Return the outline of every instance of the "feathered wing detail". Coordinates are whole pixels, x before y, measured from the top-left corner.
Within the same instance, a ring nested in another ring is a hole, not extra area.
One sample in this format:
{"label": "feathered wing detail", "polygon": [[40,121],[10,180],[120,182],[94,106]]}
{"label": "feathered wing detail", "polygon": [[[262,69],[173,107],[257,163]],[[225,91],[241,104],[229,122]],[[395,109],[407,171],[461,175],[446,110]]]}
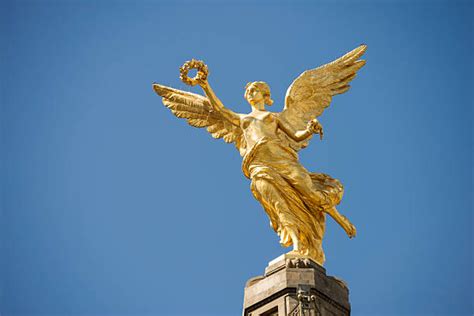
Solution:
{"label": "feathered wing detail", "polygon": [[[360,46],[348,53],[332,62],[311,70],[307,70],[294,80],[287,91],[285,99],[285,106],[283,110],[279,115],[280,120],[297,130],[305,129],[308,122],[322,114],[325,108],[329,106],[334,95],[341,94],[349,90],[350,86],[349,84],[355,77],[358,70],[365,65],[365,61],[359,59],[365,52],[367,48],[366,44]],[[284,132],[280,132],[280,137],[287,141],[292,148],[297,151],[307,146],[309,142],[310,138],[302,142],[296,142],[289,138]]]}
{"label": "feathered wing detail", "polygon": [[170,109],[173,114],[179,118],[185,118],[191,126],[202,128],[206,127],[207,131],[215,138],[222,138],[226,143],[230,143],[234,142],[236,147],[240,152],[244,151],[246,146],[241,128],[233,124],[219,112],[214,110],[208,99],[201,95],[172,88],[154,83],[153,87],[156,93],[162,97],[163,104]]}

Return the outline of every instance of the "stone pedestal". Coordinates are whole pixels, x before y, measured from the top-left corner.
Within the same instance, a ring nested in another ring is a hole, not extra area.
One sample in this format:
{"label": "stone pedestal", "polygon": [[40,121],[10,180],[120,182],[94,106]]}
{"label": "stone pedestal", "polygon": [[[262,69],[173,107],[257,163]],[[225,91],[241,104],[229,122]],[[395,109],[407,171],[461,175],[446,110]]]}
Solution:
{"label": "stone pedestal", "polygon": [[271,261],[265,271],[265,275],[253,278],[248,281],[245,288],[243,312],[243,316],[301,316],[305,315],[320,316],[350,315],[349,292],[345,282],[334,277],[327,276],[324,268],[310,259],[295,255],[285,254]]}

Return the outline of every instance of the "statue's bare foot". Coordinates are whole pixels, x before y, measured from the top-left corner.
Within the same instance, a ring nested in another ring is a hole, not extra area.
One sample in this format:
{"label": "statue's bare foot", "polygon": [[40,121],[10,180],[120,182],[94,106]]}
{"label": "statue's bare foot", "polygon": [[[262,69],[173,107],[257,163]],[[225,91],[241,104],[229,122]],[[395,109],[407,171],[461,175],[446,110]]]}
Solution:
{"label": "statue's bare foot", "polygon": [[295,232],[291,231],[290,234],[292,240],[293,246],[293,251],[299,252],[300,249],[299,245],[299,241],[297,236]]}
{"label": "statue's bare foot", "polygon": [[356,228],[352,223],[348,223],[348,226],[344,228],[346,232],[350,239],[351,238],[352,238],[356,236]]}
{"label": "statue's bare foot", "polygon": [[340,216],[341,222],[341,226],[345,231],[349,238],[352,238],[356,236],[356,229],[354,225],[343,215],[341,214],[337,214]]}

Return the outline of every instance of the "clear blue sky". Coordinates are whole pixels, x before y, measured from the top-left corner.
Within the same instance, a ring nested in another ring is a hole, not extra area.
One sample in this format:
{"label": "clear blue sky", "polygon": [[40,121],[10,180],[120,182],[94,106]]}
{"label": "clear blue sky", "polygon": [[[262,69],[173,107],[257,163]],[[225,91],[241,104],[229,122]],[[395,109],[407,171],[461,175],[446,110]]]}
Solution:
{"label": "clear blue sky", "polygon": [[365,68],[360,71],[349,92],[334,99],[331,108],[320,118],[326,132],[324,141],[315,140],[301,155],[302,162],[311,171],[328,173],[344,182],[346,193],[339,209],[357,225],[358,237],[350,241],[336,224],[329,220],[325,242],[327,272],[347,281],[354,315],[471,315],[473,311],[472,125],[473,85],[473,2],[365,1],[239,4],[133,1],[3,1],[0,7],[1,59],[1,181],[2,189],[0,314],[10,315],[241,315],[244,284],[248,278],[262,274],[267,263],[284,252],[263,210],[250,193],[248,180],[240,172],[240,157],[236,149],[172,116],[150,86],[156,82],[200,93],[178,81],[178,66],[192,57],[205,60],[210,69],[210,82],[227,107],[239,112],[250,111],[242,95],[247,81],[262,80],[270,84],[275,102],[272,111],[281,111],[285,89],[300,72],[330,61],[364,42],[368,45]]}

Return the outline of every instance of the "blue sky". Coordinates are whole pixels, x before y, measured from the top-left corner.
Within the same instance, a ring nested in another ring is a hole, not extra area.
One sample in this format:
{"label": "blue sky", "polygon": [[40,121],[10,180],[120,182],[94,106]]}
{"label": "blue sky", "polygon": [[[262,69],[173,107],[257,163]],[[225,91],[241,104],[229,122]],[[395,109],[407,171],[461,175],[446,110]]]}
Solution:
{"label": "blue sky", "polygon": [[250,193],[248,180],[240,172],[241,159],[236,149],[172,116],[150,86],[154,82],[200,93],[179,81],[178,66],[192,58],[202,59],[209,65],[211,85],[225,105],[237,112],[250,111],[243,97],[245,83],[258,80],[269,82],[275,103],[271,111],[281,111],[286,88],[300,72],[331,61],[362,43],[367,44],[366,63],[347,94],[335,97],[331,106],[320,119],[325,129],[325,140],[313,139],[310,147],[301,152],[301,161],[310,171],[327,173],[341,180],[347,189],[339,209],[357,225],[358,236],[350,241],[335,223],[329,219],[324,243],[327,271],[349,283],[353,315],[471,315],[473,311],[472,149],[473,3],[457,1],[264,2],[253,3],[181,2],[3,1],[0,7],[1,57],[1,178],[2,185],[0,313],[10,315],[240,315],[246,279],[262,274],[267,263],[284,252],[263,210]]}

